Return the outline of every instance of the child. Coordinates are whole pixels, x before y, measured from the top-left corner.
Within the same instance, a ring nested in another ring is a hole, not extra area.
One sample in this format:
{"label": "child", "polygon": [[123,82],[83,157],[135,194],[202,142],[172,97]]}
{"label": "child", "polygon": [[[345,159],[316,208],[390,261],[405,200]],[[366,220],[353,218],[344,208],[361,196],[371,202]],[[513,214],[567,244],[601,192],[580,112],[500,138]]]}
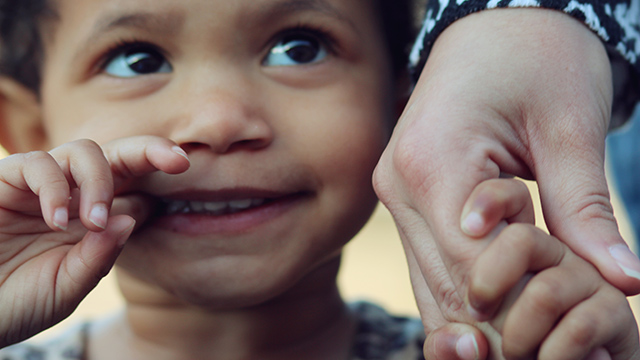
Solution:
{"label": "child", "polygon": [[[8,51],[9,38],[24,46],[25,32],[14,34],[4,23],[4,57],[17,56],[0,84],[3,97],[0,140],[13,155],[0,163],[0,347],[21,341],[65,318],[117,260],[118,281],[127,305],[123,315],[90,323],[61,339],[62,344],[10,347],[0,354],[7,359],[41,358],[104,359],[414,359],[420,357],[424,333],[414,320],[396,319],[370,304],[345,305],[335,284],[342,246],[364,225],[377,202],[369,179],[393,127],[394,112],[403,102],[402,63],[390,55],[409,41],[397,27],[410,23],[407,16],[395,20],[400,1],[299,0],[277,1],[62,0],[29,6],[26,1],[3,4],[23,8],[9,17],[22,27],[29,18],[43,41]],[[503,267],[518,278],[528,271],[584,268],[595,289],[571,278],[564,284],[575,292],[590,288],[593,294],[617,294],[596,305],[628,320],[621,329],[606,327],[606,320],[597,318],[602,334],[585,345],[563,340],[576,326],[553,326],[560,314],[575,319],[568,307],[549,315],[527,343],[527,353],[553,345],[577,359],[601,345],[611,352],[637,350],[637,345],[617,335],[636,331],[624,298],[574,255],[571,263],[545,263],[541,261],[566,251],[555,248],[523,267],[508,263]],[[472,304],[489,319],[513,278],[496,280],[498,288],[488,292],[471,287]],[[529,310],[517,304],[536,297],[525,290],[513,307],[500,310],[508,314],[503,334],[510,335],[509,318],[532,320]],[[587,300],[562,294],[566,304],[596,308]],[[491,245],[479,260],[478,275],[488,270],[482,259],[494,257]],[[537,232],[535,239],[555,243],[554,239]]]}

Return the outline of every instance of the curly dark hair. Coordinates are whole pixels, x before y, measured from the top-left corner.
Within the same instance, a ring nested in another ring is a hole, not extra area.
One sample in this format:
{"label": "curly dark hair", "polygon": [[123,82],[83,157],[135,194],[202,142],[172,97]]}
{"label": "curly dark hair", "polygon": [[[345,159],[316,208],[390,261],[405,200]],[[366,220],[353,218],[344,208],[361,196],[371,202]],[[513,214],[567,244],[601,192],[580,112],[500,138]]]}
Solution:
{"label": "curly dark hair", "polygon": [[37,90],[40,84],[40,69],[43,57],[42,36],[39,26],[41,19],[50,13],[47,0],[0,0],[0,73],[7,75],[33,90]]}
{"label": "curly dark hair", "polygon": [[[0,73],[14,79],[37,93],[39,89],[41,78],[41,68],[44,56],[41,23],[42,19],[55,17],[55,13],[50,0],[0,0]],[[409,47],[415,35],[415,21],[413,13],[415,0],[376,0],[392,62],[396,74],[406,70]]]}
{"label": "curly dark hair", "polygon": [[396,74],[406,71],[408,66],[408,56],[411,45],[416,35],[416,21],[418,15],[415,10],[417,6],[416,0],[378,0],[378,12],[381,17],[383,30],[385,35],[385,39],[389,49],[393,67]]}

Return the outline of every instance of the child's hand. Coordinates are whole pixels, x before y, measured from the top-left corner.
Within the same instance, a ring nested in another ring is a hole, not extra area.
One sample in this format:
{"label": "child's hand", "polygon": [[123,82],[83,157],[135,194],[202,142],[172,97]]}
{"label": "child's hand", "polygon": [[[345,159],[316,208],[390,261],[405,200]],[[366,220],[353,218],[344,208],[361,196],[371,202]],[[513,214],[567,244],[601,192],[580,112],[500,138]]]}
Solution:
{"label": "child's hand", "polygon": [[[0,348],[23,340],[55,324],[68,316],[88,293],[111,268],[125,242],[133,230],[135,221],[130,215],[112,215],[110,211],[115,189],[124,184],[126,180],[158,170],[170,173],[181,173],[190,166],[185,153],[169,140],[153,137],[138,137],[114,141],[101,148],[92,141],[84,140],[68,143],[48,152],[36,152],[12,155],[0,161]],[[125,203],[118,211],[144,218],[137,203]]]}
{"label": "child's hand", "polygon": [[502,350],[507,359],[521,359],[537,355],[536,359],[640,359],[639,338],[637,326],[624,294],[605,281],[594,267],[576,255],[564,243],[533,226],[533,207],[526,185],[516,180],[498,179],[484,182],[475,189],[465,207],[465,232],[475,236],[484,236],[497,226],[504,227],[496,238],[490,242],[477,260],[471,275],[468,293],[469,310],[479,320],[490,320],[491,325],[502,334]]}

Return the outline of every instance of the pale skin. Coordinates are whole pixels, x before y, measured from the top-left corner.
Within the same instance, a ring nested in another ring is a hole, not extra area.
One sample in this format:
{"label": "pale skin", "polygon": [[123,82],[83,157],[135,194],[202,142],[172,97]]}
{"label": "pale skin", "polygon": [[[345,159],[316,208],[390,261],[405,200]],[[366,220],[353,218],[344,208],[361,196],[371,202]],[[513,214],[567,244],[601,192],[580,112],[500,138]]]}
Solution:
{"label": "pale skin", "polygon": [[[276,359],[338,359],[347,357],[354,325],[334,285],[340,248],[367,219],[376,201],[368,180],[390,132],[389,118],[399,96],[379,89],[394,89],[374,17],[363,1],[327,1],[329,8],[306,3],[274,21],[272,3],[264,0],[255,10],[256,1],[238,1],[219,8],[211,1],[152,1],[99,1],[75,2],[59,1],[60,22],[51,28],[40,101],[4,79],[6,109],[15,106],[20,116],[3,118],[4,142],[15,155],[1,162],[7,202],[2,204],[6,253],[13,256],[2,264],[3,291],[13,298],[28,298],[42,305],[19,302],[3,308],[4,344],[14,342],[46,328],[68,314],[118,257],[120,284],[128,304],[125,315],[91,331],[90,359],[115,358],[158,359],[215,357]],[[304,21],[332,29],[339,45],[336,53],[313,64],[300,67],[263,66],[269,36]],[[174,215],[164,224],[154,223],[151,209],[161,198],[216,201],[241,200],[265,195],[295,199],[291,206],[285,199],[267,207],[276,216],[268,221],[259,220],[272,214],[240,214],[232,220],[201,219],[191,222]],[[107,48],[123,38],[142,38],[167,52],[173,70],[133,79],[115,77],[96,64]],[[236,27],[247,22],[271,25],[247,34]],[[41,277],[35,290],[22,287],[33,282],[34,271]],[[238,38],[247,40],[241,52],[233,52]],[[14,241],[24,250],[14,255]],[[238,37],[228,37],[229,29],[236,29]],[[13,132],[24,125],[31,132]],[[135,219],[138,229],[129,239]],[[51,151],[19,154],[33,149]],[[116,195],[111,214],[106,213]],[[360,41],[360,36],[378,41]]]}
{"label": "pale skin", "polygon": [[[378,195],[391,212],[398,226],[409,259],[410,269],[419,307],[423,313],[442,314],[428,318],[427,329],[434,329],[451,322],[471,322],[464,300],[474,259],[475,233],[465,233],[465,219],[459,219],[464,203],[478,183],[507,173],[535,179],[540,189],[545,220],[552,235],[564,242],[576,253],[596,266],[607,280],[628,295],[635,294],[640,290],[640,280],[637,276],[640,265],[619,234],[610,202],[604,171],[604,140],[608,129],[612,94],[610,64],[601,40],[583,24],[561,12],[538,9],[499,9],[472,14],[453,23],[436,40],[421,76],[374,175],[374,184]],[[483,341],[475,332],[463,331],[459,334],[470,334]]]}

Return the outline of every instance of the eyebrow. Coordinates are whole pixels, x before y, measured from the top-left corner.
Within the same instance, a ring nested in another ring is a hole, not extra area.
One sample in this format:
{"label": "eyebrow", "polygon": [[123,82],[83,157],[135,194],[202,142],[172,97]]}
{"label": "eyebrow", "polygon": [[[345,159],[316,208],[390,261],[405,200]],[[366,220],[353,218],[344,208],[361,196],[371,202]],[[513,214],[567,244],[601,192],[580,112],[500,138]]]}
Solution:
{"label": "eyebrow", "polygon": [[154,34],[158,34],[162,36],[171,36],[180,32],[185,22],[184,15],[179,12],[170,12],[161,13],[149,12],[117,12],[108,14],[100,19],[90,31],[89,35],[79,48],[80,54],[85,48],[89,47],[105,34],[118,29],[124,28],[135,29]]}
{"label": "eyebrow", "polygon": [[131,13],[119,13],[105,16],[94,28],[91,34],[97,34],[119,28],[130,28],[146,30],[151,32],[169,35],[179,32],[184,23],[184,16],[179,12],[166,12],[162,13],[148,12],[135,12]]}
{"label": "eyebrow", "polygon": [[342,14],[339,10],[329,3],[323,0],[284,0],[275,3],[271,3],[262,5],[260,11],[267,18],[272,18],[278,16],[284,16],[296,13],[308,11],[318,12],[348,24],[350,26],[355,29],[356,27],[354,23],[347,17]]}

